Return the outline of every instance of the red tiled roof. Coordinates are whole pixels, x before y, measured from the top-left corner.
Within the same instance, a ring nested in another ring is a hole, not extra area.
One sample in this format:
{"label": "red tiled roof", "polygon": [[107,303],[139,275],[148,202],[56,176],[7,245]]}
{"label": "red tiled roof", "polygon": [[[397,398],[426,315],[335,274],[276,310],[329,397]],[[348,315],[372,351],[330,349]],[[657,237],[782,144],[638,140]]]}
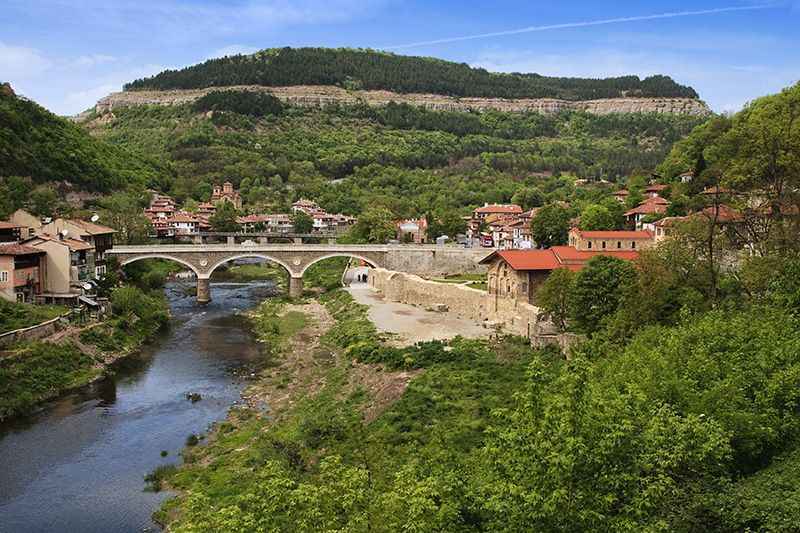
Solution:
{"label": "red tiled roof", "polygon": [[613,196],[627,196],[630,194],[628,190],[624,189],[623,189],[613,193]]}
{"label": "red tiled roof", "polygon": [[650,198],[641,203],[636,207],[624,213],[625,217],[636,214],[646,214],[661,213],[665,212],[668,205],[669,205],[669,201],[660,197],[653,197],[655,198]]}
{"label": "red tiled roof", "polygon": [[587,251],[580,251],[570,246],[557,246],[549,249],[539,250],[508,250],[496,251],[481,261],[482,265],[491,262],[494,258],[498,257],[508,263],[514,270],[523,271],[550,271],[559,268],[567,268],[574,271],[581,270],[590,259],[596,256],[605,256],[616,257],[623,260],[635,260],[639,255],[637,251],[617,251],[609,250]]}
{"label": "red tiled roof", "polygon": [[654,221],[654,226],[659,227],[670,227],[677,223],[684,222],[689,217],[677,216],[672,217],[668,217],[662,218],[655,222]]}
{"label": "red tiled roof", "polygon": [[492,254],[500,257],[510,265],[515,270],[552,270],[559,267],[560,265],[555,255],[550,248],[545,250],[505,250],[496,252]]}
{"label": "red tiled roof", "polygon": [[579,235],[584,238],[611,239],[640,239],[647,240],[652,239],[652,234],[648,231],[589,231],[573,230]]}
{"label": "red tiled roof", "polygon": [[15,256],[22,255],[45,254],[45,251],[31,246],[14,243],[4,243],[0,245],[0,255],[11,255]]}
{"label": "red tiled roof", "polygon": [[667,185],[659,184],[653,184],[651,185],[650,185],[645,188],[645,192],[660,192],[668,188],[668,186]]}
{"label": "red tiled roof", "polygon": [[84,241],[78,239],[54,237],[48,234],[40,234],[23,242],[49,241],[59,243],[68,247],[72,251],[90,250],[95,248],[92,245]]}
{"label": "red tiled roof", "polygon": [[475,209],[475,213],[522,213],[522,209],[519,205],[513,204],[491,204]]}
{"label": "red tiled roof", "polygon": [[13,229],[20,228],[23,227],[19,225],[11,222],[5,221],[0,221],[0,229]]}
{"label": "red tiled roof", "polygon": [[712,206],[704,208],[700,213],[710,219],[714,219],[716,214],[717,221],[722,222],[734,222],[743,220],[743,216],[740,211],[725,204],[720,204],[716,213],[715,212],[715,208]]}
{"label": "red tiled roof", "polygon": [[91,222],[85,221],[78,219],[70,219],[69,222],[79,227],[83,230],[90,235],[100,235],[107,234],[116,233],[116,230],[108,227]]}
{"label": "red tiled roof", "polygon": [[199,223],[200,219],[194,216],[186,214],[178,213],[173,216],[166,219],[166,221],[171,222],[188,222]]}

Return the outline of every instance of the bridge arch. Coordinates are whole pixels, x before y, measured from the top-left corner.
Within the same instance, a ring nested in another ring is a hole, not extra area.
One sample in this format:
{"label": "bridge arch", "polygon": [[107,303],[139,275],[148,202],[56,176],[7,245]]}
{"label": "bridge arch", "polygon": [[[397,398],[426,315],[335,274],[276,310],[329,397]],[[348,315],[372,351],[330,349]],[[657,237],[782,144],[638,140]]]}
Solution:
{"label": "bridge arch", "polygon": [[303,267],[301,272],[301,276],[312,266],[317,263],[324,260],[335,257],[346,257],[359,259],[365,262],[374,268],[378,267],[377,263],[372,259],[363,256],[356,253],[344,252],[331,252],[333,253],[326,254],[318,258],[316,258]]}
{"label": "bridge arch", "polygon": [[249,258],[259,258],[279,265],[284,268],[289,275],[293,277],[293,272],[289,265],[282,261],[264,253],[254,252],[243,252],[243,253],[224,258],[218,261],[208,269],[208,274],[209,276],[219,267],[224,264],[238,259]]}
{"label": "bridge arch", "polygon": [[152,253],[154,254],[139,255],[125,259],[120,262],[120,266],[124,266],[141,260],[154,259],[161,259],[170,261],[181,264],[189,269],[198,277],[201,275],[195,266],[188,262],[168,254],[162,254]]}

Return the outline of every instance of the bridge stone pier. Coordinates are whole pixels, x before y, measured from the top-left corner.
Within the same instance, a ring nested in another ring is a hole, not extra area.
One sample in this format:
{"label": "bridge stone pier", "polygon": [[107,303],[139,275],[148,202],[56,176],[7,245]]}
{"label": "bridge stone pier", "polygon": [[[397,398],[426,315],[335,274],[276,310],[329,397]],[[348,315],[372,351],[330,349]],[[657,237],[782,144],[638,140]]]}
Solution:
{"label": "bridge stone pier", "polygon": [[215,269],[228,262],[243,258],[260,258],[281,265],[289,275],[289,296],[300,297],[303,292],[303,275],[310,266],[327,258],[344,256],[362,260],[371,266],[403,271],[421,275],[437,275],[449,273],[486,271],[479,261],[491,253],[492,249],[467,249],[451,246],[371,245],[308,244],[216,244],[117,246],[107,251],[107,255],[116,257],[122,265],[145,259],[165,259],[179,263],[193,271],[197,278],[197,303],[207,303],[211,300],[210,279]]}

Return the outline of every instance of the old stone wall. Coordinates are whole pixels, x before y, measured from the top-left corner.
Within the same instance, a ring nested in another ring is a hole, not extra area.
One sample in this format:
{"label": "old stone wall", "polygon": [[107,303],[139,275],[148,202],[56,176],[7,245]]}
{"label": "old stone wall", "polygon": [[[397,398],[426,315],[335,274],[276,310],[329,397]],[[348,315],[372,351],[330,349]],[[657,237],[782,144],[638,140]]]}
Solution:
{"label": "old stone wall", "polygon": [[70,315],[67,314],[36,325],[4,333],[0,337],[0,347],[6,347],[18,342],[36,340],[48,337],[65,328],[65,318]]}
{"label": "old stone wall", "polygon": [[410,273],[422,276],[440,276],[457,273],[486,273],[487,266],[478,263],[487,256],[494,250],[479,248],[464,248],[453,246],[432,246],[415,248],[398,246],[399,247],[390,247],[383,266],[388,270],[392,270]]}
{"label": "old stone wall", "polygon": [[547,98],[531,99],[479,98],[467,97],[461,98],[435,94],[401,94],[388,91],[350,91],[334,86],[299,86],[277,87],[251,86],[233,86],[201,89],[161,91],[128,91],[113,93],[97,102],[95,112],[102,114],[118,107],[141,105],[177,105],[189,103],[213,91],[227,90],[238,91],[268,92],[284,102],[299,106],[320,107],[330,104],[350,104],[365,103],[372,106],[382,106],[391,102],[404,103],[433,110],[448,111],[475,111],[494,110],[512,112],[526,112],[557,113],[564,110],[581,110],[597,114],[649,112],[698,115],[703,116],[710,114],[709,108],[700,100],[688,98],[646,98],[642,97],[614,98],[580,101],[573,101]]}
{"label": "old stone wall", "polygon": [[550,324],[538,319],[539,309],[527,303],[505,298],[499,298],[486,292],[457,284],[443,283],[427,280],[412,274],[379,268],[369,270],[369,284],[390,301],[425,307],[433,307],[441,304],[447,306],[448,311],[460,317],[487,323],[487,327],[498,326],[502,331],[531,338],[544,333],[553,333]]}

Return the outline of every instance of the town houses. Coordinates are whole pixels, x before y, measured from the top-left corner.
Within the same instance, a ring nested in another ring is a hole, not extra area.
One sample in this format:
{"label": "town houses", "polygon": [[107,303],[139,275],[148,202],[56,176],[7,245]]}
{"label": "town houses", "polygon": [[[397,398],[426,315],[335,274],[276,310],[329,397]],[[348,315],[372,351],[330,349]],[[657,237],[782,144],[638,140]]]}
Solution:
{"label": "town houses", "polygon": [[[161,193],[154,193],[149,206],[144,211],[145,217],[150,221],[152,228],[151,236],[158,238],[175,238],[198,235],[213,230],[211,220],[220,206],[227,202],[238,211],[242,209],[242,201],[240,193],[233,187],[232,183],[227,181],[221,186],[214,186],[210,201],[197,204],[194,208],[180,209],[174,199]],[[311,232],[325,234],[344,232],[356,222],[356,218],[346,215],[328,213],[315,202],[307,199],[300,199],[292,204],[291,213],[254,213],[237,215],[236,221],[242,233],[254,233],[263,232],[267,233],[288,234],[294,232],[293,214],[301,212],[309,216],[313,222]]]}
{"label": "town houses", "polygon": [[530,227],[530,222],[537,209],[535,208],[528,211],[523,211],[522,207],[516,204],[486,204],[481,207],[476,208],[471,216],[466,218],[467,236],[470,242],[477,243],[485,247],[510,248],[530,248],[532,245]]}
{"label": "town houses", "polygon": [[302,198],[293,203],[291,208],[293,213],[302,212],[310,216],[313,221],[313,231],[318,232],[341,232],[346,230],[356,222],[356,218],[341,214],[332,214],[324,211],[316,202]]}
{"label": "town houses", "polygon": [[108,270],[105,254],[113,245],[115,230],[99,223],[99,218],[94,215],[90,221],[71,218],[41,219],[23,210],[19,210],[12,214],[9,221],[0,221],[0,298],[11,301],[67,304],[72,305],[78,304],[88,292],[93,292],[96,281],[104,276]]}

